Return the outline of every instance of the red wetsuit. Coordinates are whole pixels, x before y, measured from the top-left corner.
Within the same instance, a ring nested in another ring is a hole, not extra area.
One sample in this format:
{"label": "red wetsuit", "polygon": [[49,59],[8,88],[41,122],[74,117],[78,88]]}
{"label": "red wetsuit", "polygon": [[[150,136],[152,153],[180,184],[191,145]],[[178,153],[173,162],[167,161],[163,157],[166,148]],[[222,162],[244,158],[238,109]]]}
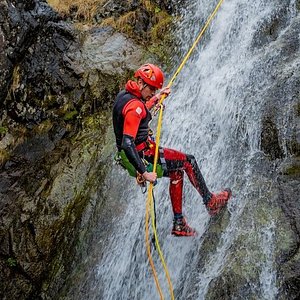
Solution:
{"label": "red wetsuit", "polygon": [[[142,100],[138,85],[133,81],[128,81],[125,87],[125,91],[120,92],[116,100],[113,111],[114,131],[115,131],[117,146],[120,151],[123,148],[129,160],[140,173],[144,173],[145,169],[141,157],[152,163],[154,159],[156,144],[148,136],[148,124],[151,119],[151,115],[149,110],[155,103],[155,99],[151,99],[145,104]],[[212,195],[209,191],[195,159],[194,156],[190,155],[168,148],[162,148],[163,151],[160,151],[159,164],[164,156],[165,162],[164,176],[170,178],[170,185],[169,189],[174,215],[182,215],[182,210],[183,177],[185,171],[190,181],[202,197],[205,204],[208,202]]]}

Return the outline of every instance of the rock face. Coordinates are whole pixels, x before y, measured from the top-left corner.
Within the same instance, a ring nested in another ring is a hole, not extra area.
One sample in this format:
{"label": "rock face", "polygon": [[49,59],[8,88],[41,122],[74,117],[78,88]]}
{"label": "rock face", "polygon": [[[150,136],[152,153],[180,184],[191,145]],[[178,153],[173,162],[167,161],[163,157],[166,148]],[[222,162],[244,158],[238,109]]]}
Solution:
{"label": "rock face", "polygon": [[[46,294],[50,283],[55,281],[55,285],[50,287],[53,296],[60,287],[74,258],[74,244],[80,233],[79,228],[83,228],[92,214],[92,195],[96,193],[95,187],[99,187],[112,162],[113,144],[110,128],[110,111],[114,98],[130,72],[137,68],[145,54],[139,46],[111,28],[87,30],[79,35],[72,27],[67,24],[43,1],[18,1],[0,0],[0,7],[0,147],[0,299],[38,299],[42,289]],[[110,146],[104,147],[105,142]]]}
{"label": "rock face", "polygon": [[[97,74],[93,73],[97,68],[101,70],[103,77],[107,74],[116,80],[118,75],[128,71],[130,67],[136,67],[138,61],[141,57],[141,51],[119,34],[115,33],[110,28],[97,34],[103,40],[89,43],[95,47],[99,47],[99,51],[105,51],[104,47],[108,48],[108,43],[114,43],[115,47],[119,47],[119,53],[108,53],[103,52],[102,57],[97,57],[98,66],[89,65],[91,72],[86,72],[81,64],[88,56],[80,58],[78,51],[80,44],[73,29],[61,20],[45,2],[31,1],[31,6],[19,2],[1,1],[1,19],[7,20],[1,27],[1,31],[3,51],[1,51],[1,69],[5,70],[0,74],[1,105],[6,108],[7,114],[16,121],[37,123],[50,117],[60,116],[74,110],[79,110],[88,97],[86,94],[93,94],[93,88],[96,84],[101,85]],[[121,53],[125,49],[136,52],[129,57],[132,62],[127,68],[124,61],[128,53]],[[100,105],[98,90],[98,96],[91,105],[95,108]],[[105,70],[113,59],[115,70]],[[112,91],[112,86],[107,91],[103,86],[101,91],[106,93],[108,97]],[[111,39],[105,42],[109,33]]]}
{"label": "rock face", "polygon": [[[279,299],[298,299],[300,296],[300,251],[299,247],[300,233],[300,225],[299,221],[300,205],[298,198],[300,191],[300,143],[299,126],[300,122],[299,105],[299,95],[300,77],[299,72],[294,72],[300,65],[299,54],[299,48],[300,42],[299,37],[294,33],[299,32],[300,18],[299,13],[291,22],[289,28],[276,41],[274,46],[280,45],[280,62],[278,68],[277,83],[268,97],[269,100],[264,113],[264,120],[261,133],[262,137],[262,149],[267,155],[272,164],[278,164],[276,171],[276,180],[278,184],[277,197],[277,203],[272,204],[280,210],[280,215],[278,215],[277,242],[274,250],[276,254],[276,263],[278,272],[279,290]],[[287,121],[284,123],[284,116],[288,116]],[[287,101],[291,105],[284,105]]]}
{"label": "rock face", "polygon": [[[49,6],[42,2],[30,1],[26,2],[10,1],[1,1],[1,20],[3,20],[1,24],[2,47],[1,56],[1,69],[5,71],[1,75],[1,104],[3,105],[4,100],[11,91],[12,87],[15,99],[20,100],[24,95],[24,84],[21,80],[23,76],[28,76],[29,83],[33,84],[37,76],[43,76],[46,81],[46,75],[51,76],[49,71],[56,65],[53,61],[60,47],[60,52],[66,50],[66,44],[54,38],[52,42],[56,45],[57,50],[56,53],[50,54],[45,41],[45,30],[51,30],[56,33],[64,31],[66,35],[68,31],[66,25],[64,28],[59,26],[57,15],[51,10]],[[28,70],[28,62],[32,61],[32,56],[39,55],[36,62],[43,61],[42,56],[47,54],[53,59],[46,60],[43,64],[39,65],[39,70],[34,74],[27,74]],[[32,95],[28,95],[29,100],[33,96],[40,96],[43,100],[43,95],[39,95],[40,92],[38,86]],[[69,39],[73,37],[69,32]],[[23,74],[18,73],[24,69]],[[41,73],[44,68],[46,71]]]}

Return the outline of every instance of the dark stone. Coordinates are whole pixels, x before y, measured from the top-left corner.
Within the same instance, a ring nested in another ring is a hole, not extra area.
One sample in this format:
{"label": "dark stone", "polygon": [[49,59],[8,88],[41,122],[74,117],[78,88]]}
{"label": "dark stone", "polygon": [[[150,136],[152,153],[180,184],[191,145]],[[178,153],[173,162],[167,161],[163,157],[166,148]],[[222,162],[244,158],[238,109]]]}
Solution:
{"label": "dark stone", "polygon": [[56,124],[54,124],[54,125],[49,132],[49,136],[51,140],[54,144],[56,144],[66,135],[67,131],[64,125]]}
{"label": "dark stone", "polygon": [[166,10],[167,11],[172,14],[176,14],[180,12],[180,8],[182,8],[185,3],[186,5],[186,1],[182,0],[175,1],[171,0],[154,0],[154,3],[156,3],[158,7],[159,7]]}
{"label": "dark stone", "polygon": [[54,143],[49,139],[48,135],[42,135],[40,136],[34,136],[30,138],[26,141],[20,145],[16,147],[15,152],[14,150],[14,155],[20,156],[29,161],[32,162],[42,159],[46,153],[51,152],[55,147]]}
{"label": "dark stone", "polygon": [[279,159],[283,157],[283,152],[279,144],[278,133],[278,131],[276,125],[272,120],[270,117],[266,117],[263,121],[262,125],[261,140],[261,147],[264,152],[269,156],[271,160]]}
{"label": "dark stone", "polygon": [[249,282],[244,278],[233,272],[231,273],[226,273],[221,276],[214,279],[210,282],[209,287],[210,285],[209,291],[207,295],[207,299],[219,299],[230,300],[235,298],[238,299],[242,294],[244,299],[251,299],[251,296],[253,296],[253,286],[259,286],[259,282]]}
{"label": "dark stone", "polygon": [[281,293],[288,295],[288,299],[299,299],[300,295],[300,221],[299,217],[300,213],[300,203],[298,200],[298,196],[300,192],[300,187],[299,183],[300,177],[300,172],[296,177],[288,175],[282,175],[278,178],[280,193],[280,200],[279,204],[282,208],[283,212],[285,213],[287,222],[290,223],[294,233],[295,233],[295,242],[292,248],[290,248],[288,252],[282,254],[281,258],[283,261],[279,262],[280,267],[279,272],[280,279],[283,283],[281,289]]}
{"label": "dark stone", "polygon": [[[61,22],[58,16],[45,2],[39,1],[23,1],[13,2],[1,0],[0,5],[0,17],[2,21],[0,28],[1,44],[5,51],[0,53],[0,66],[3,71],[0,75],[0,107],[5,105],[11,118],[19,122],[32,122],[36,123],[40,122],[48,116],[44,113],[47,109],[46,95],[51,94],[57,95],[71,91],[79,84],[78,77],[70,66],[71,59],[67,57],[68,50],[72,47],[76,48],[76,40],[73,29],[69,26]],[[55,106],[59,107],[61,103],[57,102]]]}

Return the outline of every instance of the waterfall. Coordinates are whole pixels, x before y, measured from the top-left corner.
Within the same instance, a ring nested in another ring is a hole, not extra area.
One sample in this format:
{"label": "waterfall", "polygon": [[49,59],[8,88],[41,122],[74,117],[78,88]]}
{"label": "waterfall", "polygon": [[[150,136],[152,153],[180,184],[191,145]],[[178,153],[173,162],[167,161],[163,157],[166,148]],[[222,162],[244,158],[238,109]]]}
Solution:
{"label": "waterfall", "polygon": [[[274,258],[276,221],[268,211],[274,192],[274,185],[261,146],[261,128],[264,109],[275,84],[274,76],[289,72],[293,66],[282,64],[281,42],[296,11],[296,1],[225,0],[204,37],[174,83],[171,96],[165,101],[166,109],[164,114],[161,144],[195,156],[209,188],[216,192],[228,186],[233,190],[233,198],[228,207],[228,213],[222,223],[222,229],[215,246],[208,252],[206,233],[210,231],[211,221],[200,197],[185,177],[183,211],[189,223],[199,234],[193,238],[176,238],[171,235],[172,219],[171,205],[168,193],[169,179],[161,179],[155,189],[157,212],[157,227],[160,244],[170,273],[176,299],[213,299],[220,282],[228,280],[234,285],[234,279],[228,275],[235,273],[238,277],[240,298],[238,293],[224,295],[218,299],[276,299],[279,286]],[[114,166],[112,175],[122,182],[120,187],[115,183],[107,192],[108,199],[112,198],[108,192],[114,188],[120,188],[120,199],[114,199],[114,203],[120,202],[125,211],[114,221],[110,236],[105,242],[101,253],[97,253],[97,240],[93,248],[93,263],[77,287],[81,292],[71,295],[74,299],[102,299],[108,300],[121,299],[159,299],[146,255],[144,228],[146,194],[142,194],[132,178],[127,178],[124,171]],[[186,52],[218,1],[193,0],[186,6],[176,33],[181,41],[181,52]],[[157,252],[152,252],[165,299],[169,299],[168,285]],[[288,94],[282,117],[276,121],[284,125],[287,121],[290,99]],[[290,134],[282,125],[283,130],[278,133],[281,137]]]}

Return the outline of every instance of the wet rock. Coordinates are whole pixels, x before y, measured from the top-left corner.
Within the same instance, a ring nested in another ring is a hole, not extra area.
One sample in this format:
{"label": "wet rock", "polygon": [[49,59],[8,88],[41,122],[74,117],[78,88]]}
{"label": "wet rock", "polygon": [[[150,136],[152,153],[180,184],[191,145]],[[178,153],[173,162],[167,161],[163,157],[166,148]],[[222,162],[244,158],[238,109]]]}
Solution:
{"label": "wet rock", "polygon": [[[142,48],[136,45],[132,40],[117,32],[113,28],[107,27],[103,28],[94,29],[88,32],[82,48],[82,50],[78,59],[81,65],[83,65],[85,69],[95,70],[93,69],[103,70],[106,74],[115,75],[116,73],[121,74],[127,72],[129,67],[132,71],[139,66],[142,59],[143,52]],[[95,82],[89,82],[89,84],[93,84]]]}
{"label": "wet rock", "polygon": [[[97,161],[101,159],[102,151],[102,144],[98,141],[106,138],[102,135],[106,131],[107,116],[104,116],[93,131],[89,130],[73,138],[74,146],[68,141],[61,140],[65,133],[65,129],[59,124],[52,126],[48,134],[34,135],[30,136],[14,150],[14,163],[0,172],[0,206],[1,210],[0,219],[0,233],[1,272],[0,294],[2,299],[33,299],[37,296],[43,282],[52,282],[53,277],[62,276],[56,283],[53,293],[57,292],[67,274],[59,270],[68,269],[71,264],[73,255],[72,244],[80,232],[79,226],[82,215],[88,205],[91,191],[94,187],[94,181],[100,180]],[[93,210],[89,210],[89,214],[93,214]],[[48,292],[44,286],[44,293]],[[99,130],[100,125],[103,129]]]}
{"label": "wet rock", "polygon": [[283,158],[283,152],[279,144],[278,133],[278,131],[276,125],[272,120],[271,118],[266,117],[263,122],[261,136],[261,147],[264,152],[268,155],[269,155],[271,160],[273,160]]}
{"label": "wet rock", "polygon": [[6,149],[9,145],[13,144],[15,139],[14,139],[13,135],[12,135],[8,133],[0,140],[0,149]]}
{"label": "wet rock", "polygon": [[8,92],[14,67],[19,63],[20,63],[31,44],[35,42],[40,28],[51,19],[54,20],[58,18],[54,11],[49,6],[42,2],[36,1],[30,1],[28,5],[28,1],[8,1],[2,0],[0,3],[0,8],[1,20],[5,20],[1,24],[2,45],[5,45],[5,51],[1,52],[0,60],[1,64],[1,69],[5,71],[0,76],[0,93],[1,105]]}
{"label": "wet rock", "polygon": [[280,299],[285,299],[284,295],[288,295],[289,299],[298,299],[300,295],[300,252],[299,248],[300,242],[300,223],[299,219],[300,209],[300,203],[296,199],[300,192],[299,184],[300,178],[300,165],[299,160],[289,162],[282,167],[287,170],[293,166],[297,167],[298,171],[291,174],[287,173],[279,176],[280,198],[279,204],[281,205],[286,217],[286,222],[290,223],[291,229],[295,235],[294,240],[295,242],[287,248],[285,253],[282,253],[279,271],[280,280],[282,281],[281,292],[282,295]]}
{"label": "wet rock", "polygon": [[[97,29],[85,32],[86,38],[80,41],[75,30],[69,25],[61,21],[60,17],[43,1],[18,1],[0,0],[0,7],[0,123],[0,255],[0,299],[38,299],[42,288],[44,294],[51,293],[48,289],[50,285],[54,296],[61,287],[71,267],[75,252],[74,244],[80,232],[82,214],[88,221],[94,210],[89,205],[90,195],[95,193],[95,186],[100,186],[99,180],[105,176],[111,162],[111,148],[105,156],[102,151],[110,115],[103,112],[111,108],[114,98],[129,73],[138,66],[144,52],[129,39],[111,29]],[[105,159],[101,163],[103,170],[98,170],[102,154]]]}
{"label": "wet rock", "polygon": [[14,155],[18,156],[22,156],[25,160],[32,162],[42,159],[45,154],[54,150],[55,146],[55,145],[50,139],[48,135],[42,135],[40,136],[35,136],[31,138],[30,138],[23,143],[17,146],[14,151]]}

